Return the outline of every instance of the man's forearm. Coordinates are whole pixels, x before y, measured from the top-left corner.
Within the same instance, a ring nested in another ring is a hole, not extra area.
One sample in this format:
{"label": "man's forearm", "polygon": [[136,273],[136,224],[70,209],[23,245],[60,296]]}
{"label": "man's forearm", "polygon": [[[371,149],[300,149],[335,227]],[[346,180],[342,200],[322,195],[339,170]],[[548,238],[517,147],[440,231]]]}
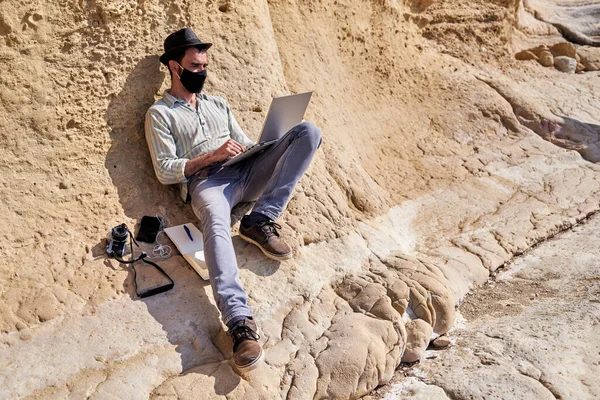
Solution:
{"label": "man's forearm", "polygon": [[190,177],[200,170],[215,162],[214,156],[214,152],[211,152],[187,161],[184,168],[184,173],[186,178]]}

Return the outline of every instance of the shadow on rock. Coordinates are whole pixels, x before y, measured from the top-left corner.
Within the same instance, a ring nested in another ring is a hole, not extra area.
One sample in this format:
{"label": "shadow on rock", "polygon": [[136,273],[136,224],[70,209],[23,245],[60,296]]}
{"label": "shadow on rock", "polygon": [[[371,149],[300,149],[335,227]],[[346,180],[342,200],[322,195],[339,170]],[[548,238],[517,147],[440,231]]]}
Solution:
{"label": "shadow on rock", "polygon": [[[197,220],[191,208],[182,202],[177,186],[164,187],[156,178],[145,138],[144,119],[146,111],[155,102],[155,95],[161,86],[165,77],[157,56],[149,56],[140,60],[127,78],[121,92],[111,100],[105,115],[107,123],[112,129],[110,133],[111,145],[106,157],[105,166],[118,192],[120,202],[126,215],[139,221],[145,215],[164,214],[171,226]],[[124,288],[134,301],[141,301],[167,334],[168,342],[175,346],[175,351],[181,355],[181,373],[203,375],[214,381],[214,391],[225,396],[240,384],[240,379],[230,366],[231,340],[223,330],[218,309],[211,303],[212,293],[209,283],[202,280],[175,250],[176,255],[167,260],[153,260],[175,281],[175,287],[170,291],[142,299],[136,295],[136,288],[133,284],[133,273],[130,265],[121,264],[120,268],[127,268],[130,274],[124,283]],[[262,253],[258,251],[249,255],[238,254],[238,264],[243,265],[258,275],[265,276],[273,274],[279,266],[279,262],[265,262]],[[167,283],[166,279],[154,268],[140,261],[135,263],[139,292]],[[241,203],[232,210],[232,224],[236,223],[252,207],[252,203]],[[105,257],[105,241],[94,247],[94,257]],[[151,254],[151,246],[134,247],[135,256],[143,250]],[[115,261],[106,257],[107,268],[115,268]],[[245,247],[241,240],[234,240],[234,245],[237,249]],[[131,231],[135,236],[138,227],[130,226]]]}
{"label": "shadow on rock", "polygon": [[600,147],[599,143],[600,135],[600,125],[590,123],[582,122],[576,119],[564,116],[560,116],[564,123],[557,123],[549,121],[544,130],[546,130],[546,139],[554,144],[567,149],[578,151],[585,160],[595,163],[600,161]]}
{"label": "shadow on rock", "polygon": [[[133,284],[133,272],[129,265],[129,275],[124,284],[124,289],[134,301],[142,301],[146,306],[148,311],[161,325],[167,336],[168,341],[175,347],[175,351],[181,355],[181,371],[184,375],[199,374],[207,376],[214,380],[214,389],[219,393],[224,395],[234,390],[238,385],[240,380],[231,367],[228,359],[231,354],[231,343],[223,329],[218,311],[208,298],[213,296],[208,282],[204,281],[189,267],[181,256],[174,256],[167,260],[154,260],[175,281],[175,287],[170,291],[142,299],[135,294],[136,288]],[[138,261],[135,265],[137,276],[137,289],[141,291],[167,283],[164,277],[150,266]]]}
{"label": "shadow on rock", "polygon": [[144,120],[146,111],[155,102],[155,95],[161,86],[165,76],[160,69],[160,63],[157,56],[147,56],[140,60],[129,75],[120,93],[111,100],[105,115],[107,123],[112,129],[110,133],[111,145],[106,157],[105,166],[118,192],[120,202],[127,216],[138,219],[145,215],[154,215],[162,208],[167,209],[173,220],[173,224],[182,223],[191,219],[194,213],[180,200],[178,187],[166,187],[159,183],[155,175],[144,134]]}

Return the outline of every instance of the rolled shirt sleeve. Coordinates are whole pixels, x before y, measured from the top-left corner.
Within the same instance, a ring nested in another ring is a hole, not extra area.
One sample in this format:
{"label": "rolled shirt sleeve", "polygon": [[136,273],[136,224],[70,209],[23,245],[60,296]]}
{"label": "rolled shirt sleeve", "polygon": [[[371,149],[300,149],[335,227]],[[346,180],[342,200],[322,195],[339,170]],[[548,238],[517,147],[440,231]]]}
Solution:
{"label": "rolled shirt sleeve", "polygon": [[151,109],[146,113],[145,126],[145,133],[156,176],[161,183],[166,185],[171,184],[186,183],[187,179],[184,172],[187,159],[178,157],[177,153],[175,140],[163,116]]}

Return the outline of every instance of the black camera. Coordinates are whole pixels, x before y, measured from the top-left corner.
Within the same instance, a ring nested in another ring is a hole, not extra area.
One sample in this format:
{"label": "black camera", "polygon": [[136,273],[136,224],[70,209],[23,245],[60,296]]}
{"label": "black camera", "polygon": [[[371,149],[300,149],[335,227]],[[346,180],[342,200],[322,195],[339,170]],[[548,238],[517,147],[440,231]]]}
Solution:
{"label": "black camera", "polygon": [[[114,257],[119,262],[125,264],[131,264],[133,273],[133,277],[136,293],[141,298],[152,296],[170,290],[174,287],[174,282],[162,268],[153,262],[146,259],[149,256],[144,251],[135,259],[133,255],[133,244],[139,246],[124,223],[111,229],[107,239],[108,242],[106,250],[107,254]],[[134,263],[141,261],[156,268],[160,273],[166,277],[169,283],[161,286],[151,288],[141,292],[138,289],[136,269]],[[131,247],[131,260],[123,260],[126,249],[126,243],[129,236]]]}
{"label": "black camera", "polygon": [[110,233],[109,242],[106,250],[108,254],[117,257],[122,257],[125,253],[126,243],[129,233],[129,231],[126,224],[122,224],[113,228]]}

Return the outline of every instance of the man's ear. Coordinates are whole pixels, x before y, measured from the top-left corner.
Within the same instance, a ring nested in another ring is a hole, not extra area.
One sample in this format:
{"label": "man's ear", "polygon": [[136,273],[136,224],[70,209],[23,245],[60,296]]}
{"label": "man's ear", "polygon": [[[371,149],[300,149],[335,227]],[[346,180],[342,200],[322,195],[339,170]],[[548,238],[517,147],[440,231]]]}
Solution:
{"label": "man's ear", "polygon": [[178,65],[176,61],[174,60],[169,60],[168,65],[172,73],[177,74],[175,75],[180,75],[178,71],[177,70]]}

